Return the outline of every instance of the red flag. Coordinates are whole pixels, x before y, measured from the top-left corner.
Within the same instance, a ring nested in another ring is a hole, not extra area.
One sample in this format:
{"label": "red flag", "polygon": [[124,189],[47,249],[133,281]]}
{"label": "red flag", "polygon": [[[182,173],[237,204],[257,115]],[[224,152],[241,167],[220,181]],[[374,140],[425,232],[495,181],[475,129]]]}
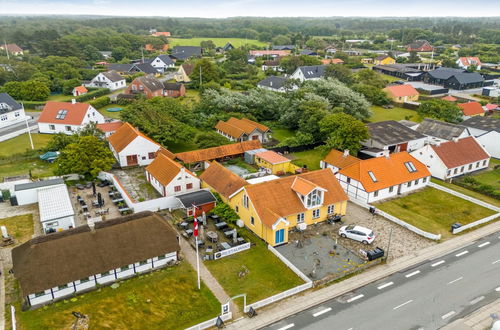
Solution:
{"label": "red flag", "polygon": [[195,217],[194,222],[194,227],[193,234],[194,232],[194,237],[198,237],[198,223]]}

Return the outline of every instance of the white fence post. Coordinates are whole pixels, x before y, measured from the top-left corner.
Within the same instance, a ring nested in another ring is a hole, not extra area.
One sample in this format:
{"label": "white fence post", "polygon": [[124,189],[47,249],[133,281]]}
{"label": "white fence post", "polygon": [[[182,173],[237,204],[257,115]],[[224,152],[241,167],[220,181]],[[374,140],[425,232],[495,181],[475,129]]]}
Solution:
{"label": "white fence post", "polygon": [[455,229],[454,228],[452,234],[457,234],[463,231],[471,228],[488,222],[500,217],[500,213],[497,213],[492,215],[476,221],[460,227]]}
{"label": "white fence post", "polygon": [[16,324],[15,307],[12,304],[11,306],[11,318],[12,330],[16,330],[17,327]]}

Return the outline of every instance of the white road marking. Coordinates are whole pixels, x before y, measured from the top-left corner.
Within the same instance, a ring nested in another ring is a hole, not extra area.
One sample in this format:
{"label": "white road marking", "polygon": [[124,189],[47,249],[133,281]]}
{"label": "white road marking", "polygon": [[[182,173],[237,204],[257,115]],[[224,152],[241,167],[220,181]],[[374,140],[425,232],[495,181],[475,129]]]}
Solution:
{"label": "white road marking", "polygon": [[481,297],[478,297],[474,299],[471,301],[470,302],[471,305],[473,305],[479,302],[485,298],[484,296],[479,296]]}
{"label": "white road marking", "polygon": [[441,260],[441,261],[435,263],[431,265],[431,267],[435,267],[441,264],[445,263],[445,260]]}
{"label": "white road marking", "polygon": [[497,287],[495,290],[495,291],[500,292],[500,287]]}
{"label": "white road marking", "polygon": [[488,242],[485,242],[477,246],[480,248],[481,248],[490,244],[489,240]]}
{"label": "white road marking", "polygon": [[316,317],[323,314],[328,312],[332,310],[332,308],[328,307],[330,308],[326,308],[318,312],[313,314],[313,317]]}
{"label": "white road marking", "polygon": [[496,263],[500,262],[500,258],[499,260],[497,260],[493,262],[492,263],[492,264],[496,264]]}
{"label": "white road marking", "polygon": [[390,282],[386,283],[376,288],[380,290],[385,288],[394,284],[393,282]]}
{"label": "white road marking", "polygon": [[353,330],[353,328],[348,328],[350,329],[346,329],[349,330]]}
{"label": "white road marking", "polygon": [[460,281],[460,280],[464,278],[462,277],[460,277],[456,279],[449,282],[447,283],[450,284]]}
{"label": "white road marking", "polygon": [[402,304],[397,306],[392,309],[395,310],[399,308],[412,302],[414,300],[408,300],[410,301],[405,301],[407,302],[403,303]]}
{"label": "white road marking", "polygon": [[289,324],[283,327],[278,329],[279,330],[286,330],[291,328],[294,327],[294,323],[290,323],[292,324]]}
{"label": "white road marking", "polygon": [[466,251],[461,252],[455,255],[457,257],[459,257],[468,253],[467,249]]}
{"label": "white road marking", "polygon": [[455,314],[455,311],[451,311],[447,313],[440,317],[443,319],[443,320]]}
{"label": "white road marking", "polygon": [[347,300],[348,303],[352,302],[361,298],[365,296],[363,294],[359,294],[361,295],[358,295]]}
{"label": "white road marking", "polygon": [[420,270],[416,270],[418,271],[415,271],[411,273],[406,275],[405,277],[407,278],[411,277],[420,273]]}

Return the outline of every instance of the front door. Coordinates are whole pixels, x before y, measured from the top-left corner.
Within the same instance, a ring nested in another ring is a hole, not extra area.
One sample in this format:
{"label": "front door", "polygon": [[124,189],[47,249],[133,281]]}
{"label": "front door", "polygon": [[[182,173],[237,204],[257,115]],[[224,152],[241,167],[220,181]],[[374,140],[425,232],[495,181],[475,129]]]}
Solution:
{"label": "front door", "polygon": [[126,160],[127,158],[127,166],[133,166],[138,164],[138,159],[137,155],[127,155]]}
{"label": "front door", "polygon": [[284,242],[284,237],[285,233],[284,229],[280,229],[275,232],[275,243],[276,245],[280,244]]}

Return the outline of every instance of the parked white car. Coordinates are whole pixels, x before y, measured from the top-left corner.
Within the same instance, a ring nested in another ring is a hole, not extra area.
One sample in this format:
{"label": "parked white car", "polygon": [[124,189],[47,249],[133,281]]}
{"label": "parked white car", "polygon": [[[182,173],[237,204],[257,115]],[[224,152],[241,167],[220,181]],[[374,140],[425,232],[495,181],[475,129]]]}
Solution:
{"label": "parked white car", "polygon": [[374,241],[375,237],[373,231],[367,228],[360,226],[350,225],[348,226],[344,226],[339,229],[339,235],[344,238],[349,238],[363,243],[364,244],[370,244]]}

